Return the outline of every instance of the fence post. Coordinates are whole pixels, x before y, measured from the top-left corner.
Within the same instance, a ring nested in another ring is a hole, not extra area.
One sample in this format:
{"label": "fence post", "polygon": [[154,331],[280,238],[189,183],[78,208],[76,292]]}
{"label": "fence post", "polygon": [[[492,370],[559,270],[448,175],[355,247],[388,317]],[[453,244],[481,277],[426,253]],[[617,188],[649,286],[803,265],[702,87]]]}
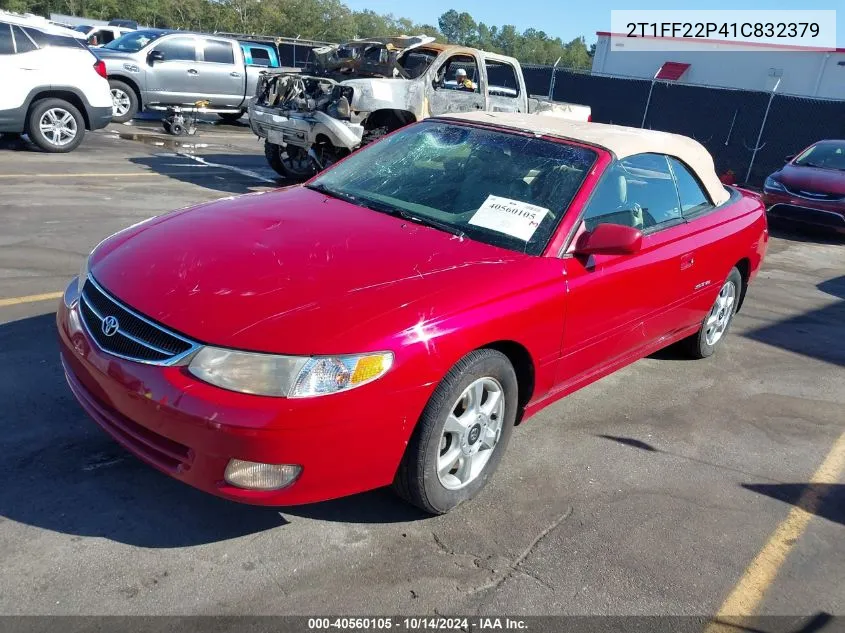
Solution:
{"label": "fence post", "polygon": [[770,96],[759,131],[757,139],[753,149],[752,155],[746,175],[745,182],[747,184],[750,178],[752,168],[756,158],[757,152],[761,149],[760,144],[773,99],[781,81],[779,76],[771,92]]}
{"label": "fence post", "polygon": [[556,68],[560,61],[561,58],[560,55],[553,66],[550,81],[549,91],[548,98],[549,101],[553,101],[553,93],[555,84],[556,72]]}
{"label": "fence post", "polygon": [[652,79],[643,115],[642,123],[641,124],[641,128],[644,128],[651,99],[653,89],[657,76],[660,71],[659,67]]}

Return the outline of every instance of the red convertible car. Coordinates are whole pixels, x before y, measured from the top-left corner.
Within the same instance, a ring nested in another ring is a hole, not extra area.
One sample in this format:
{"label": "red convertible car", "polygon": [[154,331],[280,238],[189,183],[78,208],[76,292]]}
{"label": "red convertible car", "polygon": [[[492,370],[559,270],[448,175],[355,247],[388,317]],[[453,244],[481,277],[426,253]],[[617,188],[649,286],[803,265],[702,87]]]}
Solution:
{"label": "red convertible car", "polygon": [[807,148],[795,157],[788,157],[786,166],[765,179],[763,199],[769,209],[768,214],[773,220],[778,219],[797,224],[829,230],[845,235],[845,140],[823,140]]}
{"label": "red convertible car", "polygon": [[396,132],[348,157],[305,185],[214,202],[156,217],[120,232],[98,245],[64,295],[57,317],[63,363],[69,385],[80,403],[104,430],[142,460],[181,481],[229,499],[255,504],[290,505],[329,499],[392,484],[402,497],[431,513],[443,513],[478,494],[498,466],[516,424],[557,399],[671,343],[681,340],[695,357],[709,357],[721,343],[766,252],[768,233],[763,203],[757,195],[721,185],[707,150],[689,138],[653,131],[568,121],[548,116],[494,113],[432,118]]}

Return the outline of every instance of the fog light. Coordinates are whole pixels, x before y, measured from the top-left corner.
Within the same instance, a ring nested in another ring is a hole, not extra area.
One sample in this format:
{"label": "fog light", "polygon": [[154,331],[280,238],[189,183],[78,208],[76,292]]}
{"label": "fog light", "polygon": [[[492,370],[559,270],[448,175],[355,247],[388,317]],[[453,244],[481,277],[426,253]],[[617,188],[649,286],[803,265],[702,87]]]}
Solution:
{"label": "fog light", "polygon": [[231,459],[226,468],[224,477],[227,483],[240,488],[256,490],[277,490],[290,485],[296,480],[302,470],[300,465],[280,464],[267,464],[235,459]]}

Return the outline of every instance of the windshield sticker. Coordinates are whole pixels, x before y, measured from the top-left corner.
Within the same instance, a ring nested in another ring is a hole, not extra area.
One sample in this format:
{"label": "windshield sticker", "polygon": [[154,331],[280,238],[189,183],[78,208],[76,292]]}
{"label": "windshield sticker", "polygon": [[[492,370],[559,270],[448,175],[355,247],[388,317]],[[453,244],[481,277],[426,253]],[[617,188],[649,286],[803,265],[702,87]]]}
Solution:
{"label": "windshield sticker", "polygon": [[526,242],[530,240],[544,218],[549,213],[549,209],[528,203],[501,197],[490,195],[469,221],[469,224],[486,228],[518,238]]}

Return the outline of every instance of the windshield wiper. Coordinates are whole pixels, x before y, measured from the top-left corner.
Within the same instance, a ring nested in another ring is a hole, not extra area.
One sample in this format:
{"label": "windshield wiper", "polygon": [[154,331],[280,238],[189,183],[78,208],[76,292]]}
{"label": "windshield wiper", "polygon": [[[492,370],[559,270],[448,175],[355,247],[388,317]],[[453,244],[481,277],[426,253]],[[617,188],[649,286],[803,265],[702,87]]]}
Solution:
{"label": "windshield wiper", "polygon": [[320,183],[304,185],[309,189],[379,212],[385,213],[419,224],[439,229],[462,238],[466,237],[465,232],[453,225],[430,218],[418,216],[400,207],[379,201],[332,189]]}

